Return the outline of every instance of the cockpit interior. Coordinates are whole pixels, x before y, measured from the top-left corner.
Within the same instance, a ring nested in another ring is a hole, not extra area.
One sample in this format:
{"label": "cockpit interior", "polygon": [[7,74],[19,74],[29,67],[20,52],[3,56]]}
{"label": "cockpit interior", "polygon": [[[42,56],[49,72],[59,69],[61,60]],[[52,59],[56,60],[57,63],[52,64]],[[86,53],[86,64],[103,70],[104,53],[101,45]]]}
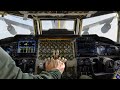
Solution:
{"label": "cockpit interior", "polygon": [[59,56],[63,57],[67,59],[67,61],[65,64],[65,70],[63,74],[62,75],[62,79],[80,79],[81,74],[82,75],[87,75],[94,79],[112,79],[114,74],[114,73],[120,65],[120,41],[119,16],[120,12],[116,11],[0,11],[0,47],[2,47],[12,58],[15,62],[18,67],[25,73],[30,73],[35,75],[41,73],[44,69],[45,58],[51,57],[53,50],[59,50]]}

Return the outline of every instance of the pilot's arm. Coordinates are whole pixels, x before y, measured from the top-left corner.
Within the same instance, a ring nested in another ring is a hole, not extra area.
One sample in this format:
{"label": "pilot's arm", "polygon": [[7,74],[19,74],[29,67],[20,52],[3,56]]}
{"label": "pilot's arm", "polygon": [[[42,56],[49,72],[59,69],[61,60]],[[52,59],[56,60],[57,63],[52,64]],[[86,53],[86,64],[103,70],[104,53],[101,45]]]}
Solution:
{"label": "pilot's arm", "polygon": [[[38,75],[34,75],[26,73],[23,73],[20,68],[15,65],[15,61],[11,58],[7,52],[5,52],[0,46],[0,79],[59,79],[61,78],[61,74],[63,73],[65,67],[64,63],[58,60],[55,61],[55,60],[47,62],[46,65],[47,70],[45,71],[44,71]],[[53,64],[54,61],[54,66]]]}

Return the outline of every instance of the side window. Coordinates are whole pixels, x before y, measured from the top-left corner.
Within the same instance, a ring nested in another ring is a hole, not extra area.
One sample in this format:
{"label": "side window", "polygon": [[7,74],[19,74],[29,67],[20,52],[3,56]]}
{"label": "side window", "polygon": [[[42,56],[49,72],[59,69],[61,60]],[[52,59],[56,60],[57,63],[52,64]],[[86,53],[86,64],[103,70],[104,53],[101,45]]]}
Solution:
{"label": "side window", "polygon": [[8,37],[12,37],[18,34],[29,34],[27,35],[31,34],[34,34],[33,24],[33,20],[31,19],[23,20],[23,17],[16,16],[12,15],[7,15],[3,17],[0,17],[0,39],[3,39]]}
{"label": "side window", "polygon": [[99,36],[102,36],[110,39],[114,41],[117,41],[118,25],[118,14],[116,13],[110,13],[112,14],[108,14],[95,17],[84,19],[83,18],[82,29],[81,35],[96,34]]}

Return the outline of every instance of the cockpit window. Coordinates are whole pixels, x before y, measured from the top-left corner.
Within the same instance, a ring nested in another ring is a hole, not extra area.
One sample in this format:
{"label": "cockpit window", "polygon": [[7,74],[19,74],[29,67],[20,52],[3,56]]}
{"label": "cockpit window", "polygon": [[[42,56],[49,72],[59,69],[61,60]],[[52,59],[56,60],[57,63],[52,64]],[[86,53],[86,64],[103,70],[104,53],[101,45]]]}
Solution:
{"label": "cockpit window", "polygon": [[22,17],[11,15],[7,14],[9,15],[7,15],[3,17],[0,16],[0,39],[3,39],[8,37],[12,37],[18,34],[23,34],[27,35],[34,34],[33,24],[33,20],[32,19],[28,19],[28,18],[24,20],[24,18]]}
{"label": "cockpit window", "polygon": [[41,21],[42,23],[42,30],[56,29],[66,29],[70,31],[73,31],[74,29],[74,22],[76,21],[72,20],[43,20]]}
{"label": "cockpit window", "polygon": [[112,14],[103,15],[95,17],[84,19],[83,18],[82,29],[81,35],[82,35],[97,34],[98,36],[102,36],[110,39],[114,41],[117,41],[118,25],[118,14],[116,13],[110,13]]}

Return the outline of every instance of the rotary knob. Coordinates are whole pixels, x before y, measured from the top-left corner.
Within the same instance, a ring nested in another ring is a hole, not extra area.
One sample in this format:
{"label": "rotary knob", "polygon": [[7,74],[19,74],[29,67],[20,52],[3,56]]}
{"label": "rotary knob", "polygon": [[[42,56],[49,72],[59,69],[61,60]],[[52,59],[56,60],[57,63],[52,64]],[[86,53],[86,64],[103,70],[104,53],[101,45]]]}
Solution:
{"label": "rotary knob", "polygon": [[27,61],[28,60],[24,59],[22,61],[23,64],[27,63]]}

